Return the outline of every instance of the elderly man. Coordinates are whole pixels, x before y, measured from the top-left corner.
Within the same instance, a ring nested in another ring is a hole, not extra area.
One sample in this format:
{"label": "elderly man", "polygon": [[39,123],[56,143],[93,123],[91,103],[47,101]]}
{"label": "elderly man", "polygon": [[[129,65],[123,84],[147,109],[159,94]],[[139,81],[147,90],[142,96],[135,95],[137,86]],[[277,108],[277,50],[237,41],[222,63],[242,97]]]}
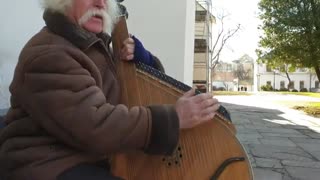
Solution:
{"label": "elderly man", "polygon": [[[110,41],[110,34],[118,13],[118,7],[114,0],[43,0],[45,26],[42,30],[29,40],[21,52],[10,89],[12,95],[11,100],[11,107],[5,118],[6,127],[0,132],[0,173],[5,179],[22,180],[45,180],[86,179],[95,180],[120,179],[108,173],[108,158],[110,154],[122,151],[137,150],[152,154],[170,154],[176,146],[179,138],[179,129],[190,128],[213,118],[219,106],[218,101],[208,94],[194,95],[194,91],[189,91],[173,105],[155,105],[144,107],[139,106],[128,109],[125,105],[119,104],[120,91],[116,71],[117,60],[113,58],[109,45]],[[124,41],[122,52],[122,59],[127,60],[142,61],[156,68],[161,69],[161,65],[152,54],[145,50],[139,40],[133,37]]]}

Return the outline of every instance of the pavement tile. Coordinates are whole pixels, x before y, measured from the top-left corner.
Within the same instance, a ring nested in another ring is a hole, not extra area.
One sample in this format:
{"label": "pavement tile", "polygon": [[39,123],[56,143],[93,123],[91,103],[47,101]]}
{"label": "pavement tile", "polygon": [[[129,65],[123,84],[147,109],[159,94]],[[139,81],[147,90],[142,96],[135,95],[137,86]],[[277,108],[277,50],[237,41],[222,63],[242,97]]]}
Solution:
{"label": "pavement tile", "polygon": [[320,139],[320,133],[318,133],[310,129],[304,129],[302,130],[297,130],[300,132],[305,135],[315,139]]}
{"label": "pavement tile", "polygon": [[273,133],[269,132],[271,133],[259,133],[264,137],[290,137],[288,138],[295,137],[299,137],[308,138],[308,136],[304,135],[300,133],[301,134],[298,134],[294,133],[296,134],[281,133]]}
{"label": "pavement tile", "polygon": [[260,158],[255,158],[255,160],[257,167],[262,168],[282,168],[282,166],[280,160],[276,159]]}
{"label": "pavement tile", "polygon": [[269,169],[259,168],[255,168],[253,169],[254,175],[254,180],[282,180],[282,174],[271,170]]}
{"label": "pavement tile", "polygon": [[314,161],[314,157],[312,156],[308,153],[299,148],[295,147],[278,146],[259,144],[250,144],[249,147],[251,148],[251,152],[254,157],[266,158],[284,160],[302,161],[306,161],[310,162]]}
{"label": "pavement tile", "polygon": [[[237,131],[237,137],[246,149],[250,161],[254,171],[255,180],[320,180],[320,119],[308,116],[301,112],[272,103],[273,99],[277,101],[284,98],[290,100],[297,98],[301,100],[306,100],[306,97],[296,96],[275,96],[273,93],[267,96],[259,94],[253,96],[245,97],[241,96],[223,97],[219,97],[219,101],[225,103],[225,107],[231,112],[234,119]],[[315,101],[319,102],[320,98],[316,98]]]}
{"label": "pavement tile", "polygon": [[320,162],[318,161],[313,161],[309,162],[299,161],[286,160],[282,160],[281,163],[284,166],[299,167],[312,168],[319,169],[320,172]]}
{"label": "pavement tile", "polygon": [[294,134],[302,134],[298,132],[300,131],[298,131],[293,129],[277,128],[269,128],[265,129],[258,129],[258,132],[263,133],[279,133]]}
{"label": "pavement tile", "polygon": [[296,144],[295,144],[290,140],[288,138],[272,137],[267,137],[269,138],[264,138],[260,139],[260,142],[263,144],[268,145],[279,146],[292,147],[296,147]]}
{"label": "pavement tile", "polygon": [[319,180],[320,178],[320,170],[318,169],[311,168],[295,167],[285,167],[285,168],[293,179],[306,180]]}

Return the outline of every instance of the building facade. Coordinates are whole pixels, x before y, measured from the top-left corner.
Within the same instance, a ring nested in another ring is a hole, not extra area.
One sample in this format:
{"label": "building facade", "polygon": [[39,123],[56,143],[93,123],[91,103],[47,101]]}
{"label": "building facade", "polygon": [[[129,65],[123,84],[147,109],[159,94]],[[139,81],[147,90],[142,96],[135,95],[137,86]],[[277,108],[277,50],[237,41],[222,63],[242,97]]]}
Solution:
{"label": "building facade", "polygon": [[289,88],[290,91],[295,90],[300,91],[305,88],[309,91],[319,91],[319,81],[315,73],[313,73],[308,69],[298,69],[294,72],[292,72],[288,73],[289,76],[291,81],[291,85],[292,86],[288,87],[289,83],[289,81],[286,74],[285,73],[270,69],[267,65],[263,64],[257,64],[256,85],[257,90],[261,90],[261,87],[267,85],[272,86],[273,89],[278,90],[284,90]]}
{"label": "building facade", "polygon": [[235,60],[229,63],[225,62],[220,62],[216,67],[213,73],[212,74],[212,89],[214,90],[227,91],[253,91],[254,87],[254,83],[253,79],[254,75],[254,60],[248,56],[244,54],[239,60]]}
{"label": "building facade", "polygon": [[195,17],[195,24],[194,47],[194,58],[193,71],[194,69],[193,76],[193,85],[194,87],[203,91],[211,91],[210,86],[211,88],[211,77],[209,77],[209,67],[208,63],[211,58],[212,34],[212,27],[215,23],[215,18],[212,14],[211,9],[211,0],[196,0]]}

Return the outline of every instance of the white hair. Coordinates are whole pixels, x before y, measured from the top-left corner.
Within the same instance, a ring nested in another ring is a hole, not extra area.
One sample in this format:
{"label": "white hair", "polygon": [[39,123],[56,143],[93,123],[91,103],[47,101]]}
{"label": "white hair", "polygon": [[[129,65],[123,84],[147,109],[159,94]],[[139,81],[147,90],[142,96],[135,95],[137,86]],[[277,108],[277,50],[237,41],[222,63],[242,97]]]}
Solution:
{"label": "white hair", "polygon": [[58,12],[65,14],[67,8],[72,6],[72,4],[73,0],[40,0],[41,6],[45,9],[47,9]]}
{"label": "white hair", "polygon": [[[116,0],[106,0],[107,2],[107,7],[106,11],[97,9],[91,9],[86,12],[79,20],[78,18],[78,24],[80,25],[84,23],[88,20],[93,16],[98,15],[102,16],[103,20],[103,31],[110,34],[112,31],[114,26],[117,22],[120,11],[118,6]],[[65,14],[68,7],[72,7],[72,4],[74,0],[41,0],[41,4],[43,8],[64,14]]]}

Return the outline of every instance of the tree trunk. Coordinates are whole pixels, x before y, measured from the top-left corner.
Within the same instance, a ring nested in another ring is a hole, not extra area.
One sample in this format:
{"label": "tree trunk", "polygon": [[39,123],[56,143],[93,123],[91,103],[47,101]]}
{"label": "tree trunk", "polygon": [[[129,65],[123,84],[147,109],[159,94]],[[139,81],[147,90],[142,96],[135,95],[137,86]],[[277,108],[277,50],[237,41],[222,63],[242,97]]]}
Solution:
{"label": "tree trunk", "polygon": [[291,84],[291,80],[288,72],[287,70],[285,73],[289,82],[287,87],[288,89],[289,90],[291,86],[292,82]]}
{"label": "tree trunk", "polygon": [[318,64],[314,66],[315,71],[319,82],[320,80],[320,68]]}

